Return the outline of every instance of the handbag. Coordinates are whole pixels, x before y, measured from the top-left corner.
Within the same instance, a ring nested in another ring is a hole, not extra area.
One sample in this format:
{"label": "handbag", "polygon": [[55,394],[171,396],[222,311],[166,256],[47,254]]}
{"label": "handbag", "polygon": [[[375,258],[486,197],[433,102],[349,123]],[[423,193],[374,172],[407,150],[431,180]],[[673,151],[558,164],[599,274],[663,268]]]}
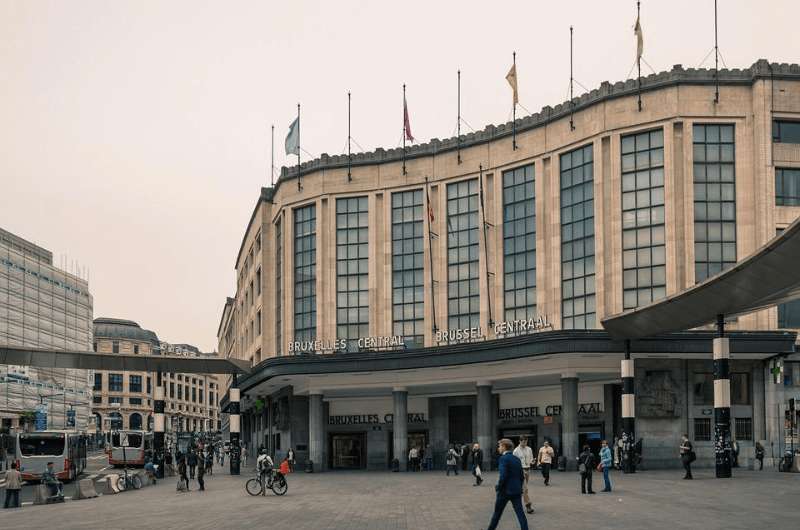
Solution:
{"label": "handbag", "polygon": [[579,462],[578,470],[580,474],[586,474],[587,470],[585,463],[581,462],[580,464]]}
{"label": "handbag", "polygon": [[596,469],[598,472],[602,472],[603,470],[603,464],[601,463],[597,465]]}
{"label": "handbag", "polygon": [[478,465],[479,466],[475,466],[475,468],[474,473],[477,478],[480,478],[482,475],[481,467]]}

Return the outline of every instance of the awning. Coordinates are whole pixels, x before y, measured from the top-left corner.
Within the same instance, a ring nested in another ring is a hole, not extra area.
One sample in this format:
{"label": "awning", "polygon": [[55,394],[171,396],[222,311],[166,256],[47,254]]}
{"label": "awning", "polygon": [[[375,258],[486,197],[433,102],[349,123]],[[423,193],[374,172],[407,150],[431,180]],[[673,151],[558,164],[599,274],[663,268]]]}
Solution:
{"label": "awning", "polygon": [[694,328],[714,321],[718,315],[735,316],[766,308],[800,298],[800,219],[793,222],[783,233],[773,239],[754,253],[740,261],[735,266],[685,290],[643,307],[607,317],[602,320],[602,325],[616,338],[632,339]]}
{"label": "awning", "polygon": [[50,350],[20,347],[0,346],[0,364],[54,368],[60,368],[96,370],[160,372],[208,374],[248,374],[250,370],[249,363],[241,360],[209,356],[178,356],[156,355],[114,354],[80,351]]}

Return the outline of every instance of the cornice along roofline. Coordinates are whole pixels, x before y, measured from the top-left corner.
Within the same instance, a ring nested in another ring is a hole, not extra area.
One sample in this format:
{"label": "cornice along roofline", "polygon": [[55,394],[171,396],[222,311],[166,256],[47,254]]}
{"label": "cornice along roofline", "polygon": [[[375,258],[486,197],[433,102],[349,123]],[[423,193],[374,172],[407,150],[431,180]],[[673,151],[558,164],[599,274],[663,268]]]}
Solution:
{"label": "cornice along roofline", "polygon": [[[554,107],[544,106],[540,112],[516,119],[517,134],[541,127],[601,102],[635,94],[638,90],[637,78],[613,83],[604,80],[599,87]],[[765,59],[760,59],[747,69],[719,69],[719,84],[727,86],[736,85],[751,85],[758,79],[800,80],[800,64],[770,63]],[[641,91],[648,92],[676,85],[712,85],[716,82],[713,69],[685,68],[678,63],[670,70],[642,77]],[[489,124],[482,130],[462,135],[460,145],[461,150],[502,138],[511,136],[513,125],[510,121],[499,125]],[[459,146],[458,137],[443,139],[433,138],[427,142],[410,146],[406,150],[406,160],[434,155],[456,150]],[[373,151],[352,154],[353,167],[399,162],[403,159],[403,148],[384,149],[379,147]],[[300,170],[301,177],[320,170],[346,168],[348,164],[347,154],[335,155],[324,153],[317,158],[301,163]],[[297,166],[289,167],[283,166],[279,177],[273,188],[262,188],[268,190],[270,201],[283,182],[296,180],[298,173]]]}

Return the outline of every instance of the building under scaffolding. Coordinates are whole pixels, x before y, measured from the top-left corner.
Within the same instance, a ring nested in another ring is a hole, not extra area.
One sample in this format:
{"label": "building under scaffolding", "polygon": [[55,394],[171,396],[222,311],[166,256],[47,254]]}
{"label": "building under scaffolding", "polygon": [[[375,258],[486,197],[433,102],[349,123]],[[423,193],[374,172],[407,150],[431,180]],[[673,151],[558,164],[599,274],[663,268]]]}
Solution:
{"label": "building under scaffolding", "polygon": [[[82,351],[92,350],[93,300],[86,280],[80,277],[54,265],[51,252],[0,228],[0,344],[7,345]],[[47,428],[93,430],[91,418],[91,379],[94,375],[85,370],[29,367],[0,364],[0,427],[12,430],[19,429],[27,419],[31,428]]]}

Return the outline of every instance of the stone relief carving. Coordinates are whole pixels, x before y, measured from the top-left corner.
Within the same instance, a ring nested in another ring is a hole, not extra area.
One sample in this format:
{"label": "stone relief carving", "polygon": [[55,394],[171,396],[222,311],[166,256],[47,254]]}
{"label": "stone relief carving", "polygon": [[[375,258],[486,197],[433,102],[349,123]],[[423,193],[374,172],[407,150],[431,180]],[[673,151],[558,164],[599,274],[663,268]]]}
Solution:
{"label": "stone relief carving", "polygon": [[679,386],[672,377],[670,371],[647,371],[645,377],[637,383],[636,409],[637,415],[641,417],[664,418],[679,417],[677,405],[678,401],[677,393]]}

